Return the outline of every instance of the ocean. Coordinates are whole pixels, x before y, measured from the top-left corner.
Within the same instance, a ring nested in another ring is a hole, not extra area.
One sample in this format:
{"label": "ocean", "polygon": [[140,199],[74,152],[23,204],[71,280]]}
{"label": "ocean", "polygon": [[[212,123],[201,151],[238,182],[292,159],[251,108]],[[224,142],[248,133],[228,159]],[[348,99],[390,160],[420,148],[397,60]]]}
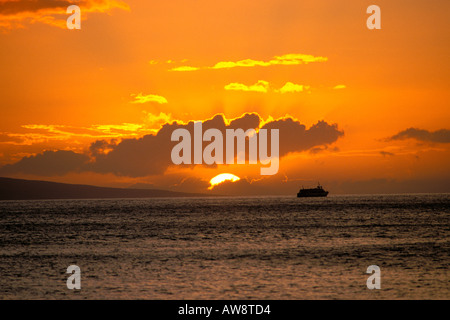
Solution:
{"label": "ocean", "polygon": [[[0,299],[267,299],[295,300],[300,299],[450,299],[449,255],[450,251],[450,194],[415,194],[403,195],[330,196],[326,198],[263,197],[165,198],[139,199],[9,201],[0,201]],[[69,275],[65,272],[70,265],[78,265],[81,271],[81,290],[69,290],[65,284]],[[368,290],[366,283],[370,275],[365,272],[370,265],[380,266],[381,289]]]}

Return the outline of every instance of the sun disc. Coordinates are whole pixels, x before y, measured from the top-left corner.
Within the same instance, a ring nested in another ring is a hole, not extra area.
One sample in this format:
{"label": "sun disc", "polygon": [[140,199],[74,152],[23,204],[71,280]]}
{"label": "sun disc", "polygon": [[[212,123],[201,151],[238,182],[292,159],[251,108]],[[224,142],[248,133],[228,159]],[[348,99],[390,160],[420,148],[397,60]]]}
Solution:
{"label": "sun disc", "polygon": [[224,173],[216,176],[210,180],[210,187],[207,189],[212,189],[216,186],[226,181],[228,181],[235,182],[240,180],[241,179],[237,176],[229,173]]}

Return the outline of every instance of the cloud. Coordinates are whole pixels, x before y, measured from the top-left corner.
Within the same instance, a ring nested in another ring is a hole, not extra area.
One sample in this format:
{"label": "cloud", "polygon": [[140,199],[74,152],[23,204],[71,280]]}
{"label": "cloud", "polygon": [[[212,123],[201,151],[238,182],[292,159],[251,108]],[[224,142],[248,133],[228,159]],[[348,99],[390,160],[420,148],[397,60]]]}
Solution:
{"label": "cloud", "polygon": [[305,151],[309,150],[315,147],[328,145],[336,141],[340,137],[344,136],[344,132],[339,130],[337,124],[331,124],[331,125],[324,121],[319,121],[308,129],[297,120],[290,117],[287,117],[271,121],[265,124],[261,129],[268,129],[266,130],[276,129],[280,129],[280,157],[291,153]]}
{"label": "cloud", "polygon": [[127,135],[137,135],[137,131],[144,132],[137,127],[138,125],[131,124],[113,125],[93,125],[90,127],[78,127],[62,125],[46,125],[30,124],[20,126],[28,132],[20,133],[3,132],[1,136],[0,143],[28,146],[44,143],[64,142],[71,141],[71,142],[78,141],[91,140],[105,138],[112,138]]}
{"label": "cloud", "polygon": [[[15,173],[19,172],[46,175],[60,175],[68,172],[79,171],[102,173],[112,173],[118,176],[139,177],[162,174],[172,165],[171,156],[172,148],[179,142],[171,142],[172,131],[181,128],[187,129],[194,137],[194,120],[184,124],[174,121],[163,125],[155,134],[148,134],[138,138],[131,138],[120,140],[99,140],[91,144],[89,150],[84,153],[77,153],[66,151],[47,151],[36,156],[26,157],[15,163],[0,168],[0,173]],[[220,130],[225,138],[226,129],[241,129],[245,131],[249,129],[279,129],[280,137],[280,158],[290,153],[306,151],[315,147],[328,145],[334,142],[344,134],[335,124],[329,124],[324,121],[320,121],[308,129],[297,120],[289,116],[274,120],[263,121],[257,113],[248,113],[234,119],[228,119],[221,114],[217,115],[210,119],[203,120],[203,131],[214,128]],[[203,142],[203,148],[210,143]],[[270,138],[268,148],[270,150]]]}
{"label": "cloud", "polygon": [[268,82],[263,80],[259,80],[256,84],[249,86],[239,83],[232,83],[225,86],[225,90],[242,91],[246,91],[261,92],[266,93],[268,90],[269,84]]}
{"label": "cloud", "polygon": [[63,125],[44,125],[36,124],[22,125],[21,127],[31,132],[19,133],[2,133],[2,139],[0,139],[0,143],[10,143],[20,145],[30,145],[39,143],[61,141],[71,141],[75,140],[79,141],[101,139],[108,139],[126,137],[141,136],[144,134],[153,132],[158,129],[157,123],[161,118],[167,116],[164,114],[159,116],[152,115],[148,115],[145,123],[138,124],[128,123],[105,125],[92,125],[89,127],[79,127]]}
{"label": "cloud", "polygon": [[14,162],[24,157],[36,154],[45,150],[69,150],[77,152],[83,152],[92,143],[98,140],[114,140],[119,143],[120,139],[141,137],[148,134],[156,134],[163,124],[172,121],[171,115],[160,111],[159,115],[143,111],[144,114],[143,121],[138,124],[134,123],[105,124],[99,125],[92,125],[88,127],[79,126],[57,125],[48,125],[36,124],[22,125],[18,132],[0,132],[0,145],[5,152],[0,156],[0,165]]}
{"label": "cloud", "polygon": [[180,67],[176,67],[169,70],[172,71],[195,71],[201,69],[197,67],[186,66],[182,66]]}
{"label": "cloud", "polygon": [[156,125],[161,125],[165,123],[168,123],[173,121],[171,113],[167,114],[163,112],[160,112],[159,115],[156,115],[152,113],[144,111],[145,115],[146,113],[146,119],[145,117],[146,122],[154,127]]}
{"label": "cloud", "polygon": [[337,85],[334,87],[333,88],[333,89],[338,90],[346,89],[347,88],[346,85],[344,85],[340,84],[342,85]]}
{"label": "cloud", "polygon": [[434,132],[426,130],[414,128],[408,128],[387,139],[390,140],[397,140],[414,139],[420,141],[428,142],[445,143],[450,143],[450,130],[444,129],[439,130]]}
{"label": "cloud", "polygon": [[[97,156],[94,162],[89,165],[88,170],[101,173],[113,173],[120,176],[140,177],[149,175],[162,174],[168,167],[172,165],[171,156],[172,149],[178,142],[171,142],[171,136],[173,131],[180,128],[187,129],[193,138],[194,132],[194,120],[187,123],[172,122],[164,124],[160,130],[154,135],[146,135],[138,139],[125,139],[114,147],[109,153]],[[254,114],[246,114],[239,118],[231,120],[227,120],[223,115],[217,115],[210,119],[203,121],[203,131],[213,128],[218,129],[223,132],[228,128],[241,128],[245,130],[252,128],[257,128],[261,121],[258,115]]]}
{"label": "cloud", "polygon": [[130,96],[133,96],[135,100],[130,103],[141,104],[142,104],[150,102],[155,102],[161,104],[167,104],[168,102],[166,98],[158,95],[151,94],[147,95],[144,95],[141,93],[137,94],[133,94]]}
{"label": "cloud", "polygon": [[83,13],[91,13],[95,12],[104,13],[116,8],[124,10],[129,10],[129,6],[125,2],[118,0],[31,0],[0,0],[0,28],[6,29],[23,28],[25,24],[42,23],[62,28],[66,28],[66,21],[68,16],[66,12],[67,7],[71,5],[78,5],[82,13],[82,18],[84,18]]}
{"label": "cloud", "polygon": [[380,154],[384,157],[390,156],[394,156],[395,154],[390,152],[384,151],[380,151]]}
{"label": "cloud", "polygon": [[310,86],[301,85],[292,83],[293,82],[287,82],[283,87],[275,91],[282,93],[289,93],[302,92],[306,91],[310,89]]}
{"label": "cloud", "polygon": [[97,157],[97,156],[106,154],[113,150],[116,145],[117,145],[117,140],[115,139],[110,140],[112,141],[102,140],[98,140],[91,144],[89,148],[90,153],[93,157]]}
{"label": "cloud", "polygon": [[[231,83],[225,86],[225,90],[233,91],[237,91],[256,92],[266,93],[270,90],[269,82],[263,80],[259,80],[256,84],[248,86],[244,84],[238,83]],[[291,82],[287,82],[282,88],[278,89],[274,89],[273,92],[282,93],[282,94],[287,93],[295,93],[308,91],[311,87],[306,85],[295,84]]]}
{"label": "cloud", "polygon": [[92,127],[99,131],[109,135],[115,136],[120,135],[136,132],[138,132],[145,126],[141,124],[123,123],[124,124],[114,125],[93,125]]}
{"label": "cloud", "polygon": [[321,153],[327,150],[328,149],[327,146],[318,146],[320,147],[315,147],[310,149],[309,152],[309,153],[314,155],[317,154]]}
{"label": "cloud", "polygon": [[304,54],[287,54],[280,56],[276,56],[270,60],[266,61],[250,59],[246,59],[237,61],[223,61],[217,62],[214,66],[206,67],[200,67],[184,66],[176,68],[171,69],[171,71],[193,71],[203,69],[227,69],[239,67],[265,67],[277,65],[296,65],[307,64],[315,62],[324,62],[329,61],[327,57],[316,56]]}
{"label": "cloud", "polygon": [[127,138],[134,138],[141,137],[148,134],[156,134],[163,124],[173,121],[171,114],[167,114],[163,112],[156,114],[151,113],[144,110],[142,122],[138,123],[127,123],[92,125],[85,127],[81,126],[30,124],[24,125],[16,132],[0,132],[0,145],[3,151],[0,157],[0,166],[4,164],[13,163],[26,156],[34,155],[45,150],[70,150],[76,152],[84,152],[90,144],[96,141],[108,141],[113,140],[117,143],[121,140]]}
{"label": "cloud", "polygon": [[46,151],[40,154],[23,158],[14,164],[6,165],[0,168],[0,175],[18,173],[33,174],[43,176],[52,176],[63,175],[75,171],[80,171],[85,163],[90,159],[87,155],[76,153],[72,151],[66,151],[61,150],[57,151]]}

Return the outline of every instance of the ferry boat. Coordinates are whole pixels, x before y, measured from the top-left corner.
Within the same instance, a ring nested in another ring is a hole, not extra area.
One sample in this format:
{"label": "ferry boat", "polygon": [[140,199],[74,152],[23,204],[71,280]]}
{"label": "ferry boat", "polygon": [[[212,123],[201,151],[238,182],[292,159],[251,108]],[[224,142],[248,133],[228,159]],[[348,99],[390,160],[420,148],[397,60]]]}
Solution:
{"label": "ferry boat", "polygon": [[324,190],[322,186],[320,184],[315,188],[307,189],[303,188],[298,192],[297,197],[327,197],[327,196],[329,192]]}

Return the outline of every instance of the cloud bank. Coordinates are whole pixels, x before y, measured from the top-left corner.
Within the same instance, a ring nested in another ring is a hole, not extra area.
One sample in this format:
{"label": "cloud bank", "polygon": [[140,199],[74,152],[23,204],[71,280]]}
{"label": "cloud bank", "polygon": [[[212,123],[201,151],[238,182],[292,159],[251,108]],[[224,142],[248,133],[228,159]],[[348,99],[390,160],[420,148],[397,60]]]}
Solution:
{"label": "cloud bank", "polygon": [[173,68],[172,67],[171,71],[196,71],[202,69],[227,69],[239,67],[267,67],[277,65],[296,65],[307,64],[315,62],[324,62],[329,61],[327,57],[309,55],[305,54],[293,53],[295,54],[287,54],[280,56],[276,56],[271,59],[267,61],[250,59],[245,59],[237,61],[222,61],[218,62],[213,66],[206,67],[184,66]]}
{"label": "cloud bank", "polygon": [[[0,174],[25,173],[46,176],[62,175],[72,172],[81,172],[110,173],[120,176],[139,177],[162,174],[172,165],[171,156],[172,149],[177,143],[170,140],[173,131],[180,128],[187,129],[193,137],[194,129],[194,120],[187,123],[172,122],[164,124],[156,134],[148,134],[141,137],[124,139],[119,142],[115,140],[98,140],[90,145],[89,149],[84,153],[78,153],[71,151],[46,151],[40,154],[23,158],[18,162],[1,167]],[[210,119],[203,121],[203,131],[214,128],[220,130],[225,135],[226,129],[268,129],[279,129],[280,135],[280,158],[290,153],[307,151],[315,147],[328,145],[333,143],[343,136],[343,132],[339,130],[337,124],[329,124],[323,120],[308,128],[292,117],[286,117],[265,122],[255,113],[247,113],[238,118],[229,120],[221,114],[217,115]],[[203,142],[203,148],[210,143]]]}

